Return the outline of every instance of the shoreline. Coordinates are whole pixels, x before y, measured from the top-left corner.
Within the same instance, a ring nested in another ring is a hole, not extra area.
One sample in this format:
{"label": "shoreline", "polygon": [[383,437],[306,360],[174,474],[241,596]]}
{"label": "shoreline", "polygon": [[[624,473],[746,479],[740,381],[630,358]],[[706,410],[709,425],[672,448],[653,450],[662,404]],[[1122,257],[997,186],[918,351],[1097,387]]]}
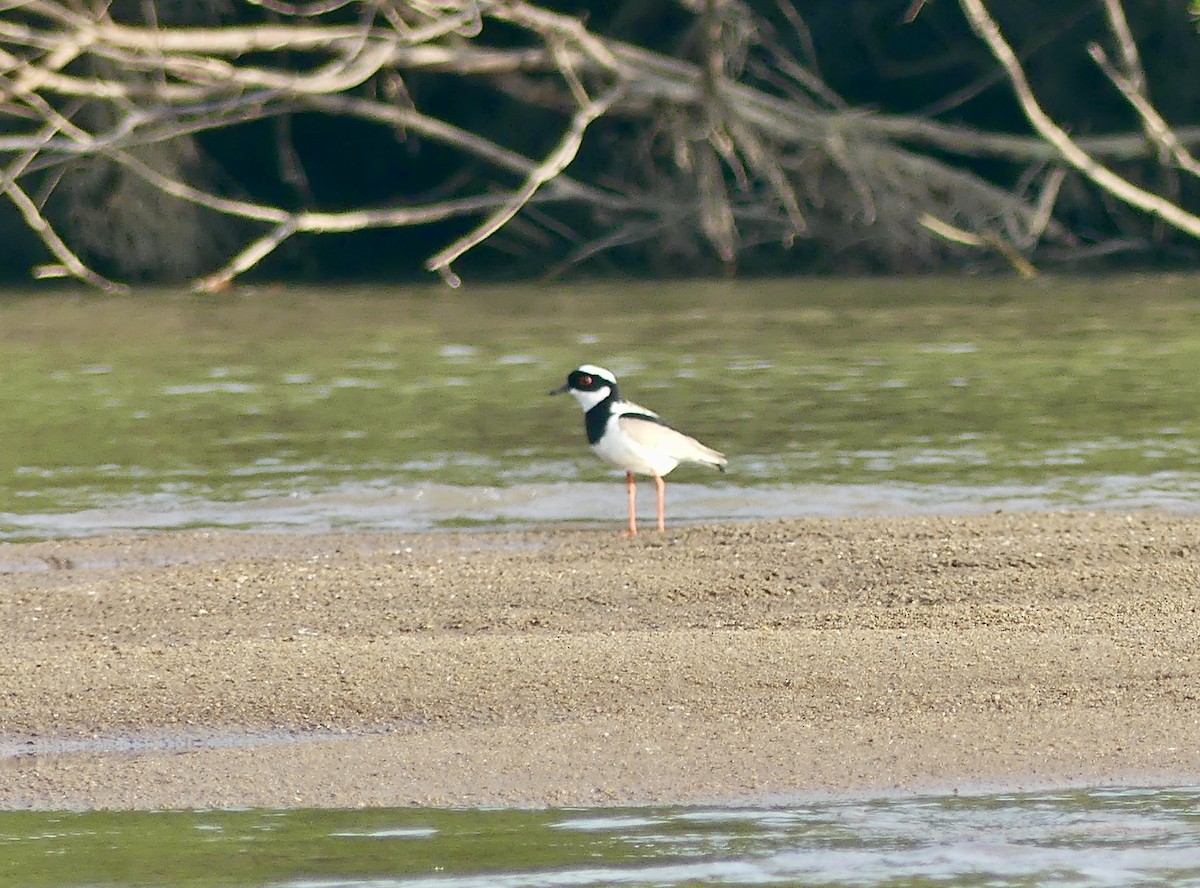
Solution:
{"label": "shoreline", "polygon": [[[1003,757],[999,771],[971,755],[951,765],[939,756],[941,773],[935,775],[918,765],[915,771],[865,775],[876,763],[862,761],[850,771],[838,769],[836,759],[821,759],[829,768],[817,777],[810,761],[801,782],[770,773],[712,773],[699,780],[690,763],[650,759],[614,779],[610,750],[588,766],[578,757],[562,760],[552,754],[566,745],[607,740],[611,732],[590,726],[554,730],[551,738],[524,729],[436,732],[416,738],[380,733],[297,735],[281,741],[253,734],[159,737],[147,744],[143,735],[100,742],[101,751],[80,750],[22,753],[0,757],[0,811],[110,811],[347,809],[362,808],[576,808],[785,806],[832,801],[957,796],[983,796],[1099,789],[1165,789],[1200,785],[1195,764],[1178,762],[1167,768],[1153,767],[1137,754],[1113,766],[1049,756],[1033,766]],[[862,750],[862,737],[853,737],[839,754],[843,760]],[[912,737],[936,744],[936,734]],[[535,756],[544,769],[532,774]],[[499,742],[504,752],[484,745]]]}
{"label": "shoreline", "polygon": [[[684,526],[627,540],[597,529],[494,532],[259,534],[214,531],[0,544],[0,624],[9,643],[0,678],[0,809],[79,810],[237,807],[520,806],[731,803],[823,795],[1009,791],[1080,786],[1200,783],[1200,752],[1186,739],[1200,733],[1200,517],[1158,512],[1015,512],[984,515],[792,520]],[[254,737],[285,738],[287,743],[246,743]]]}

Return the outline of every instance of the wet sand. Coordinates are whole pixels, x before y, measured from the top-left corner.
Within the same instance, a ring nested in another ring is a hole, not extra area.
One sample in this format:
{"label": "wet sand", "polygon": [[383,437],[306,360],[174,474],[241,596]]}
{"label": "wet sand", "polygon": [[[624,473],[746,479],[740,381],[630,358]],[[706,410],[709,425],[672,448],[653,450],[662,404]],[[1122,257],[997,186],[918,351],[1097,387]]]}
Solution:
{"label": "wet sand", "polygon": [[271,535],[193,532],[0,545],[0,622],[7,653],[0,663],[0,808],[141,809],[219,806],[556,805],[757,800],[830,792],[874,792],[1200,782],[1200,518],[1173,514],[1015,513],[968,517],[808,520],[684,527],[623,540],[610,528],[498,533]]}

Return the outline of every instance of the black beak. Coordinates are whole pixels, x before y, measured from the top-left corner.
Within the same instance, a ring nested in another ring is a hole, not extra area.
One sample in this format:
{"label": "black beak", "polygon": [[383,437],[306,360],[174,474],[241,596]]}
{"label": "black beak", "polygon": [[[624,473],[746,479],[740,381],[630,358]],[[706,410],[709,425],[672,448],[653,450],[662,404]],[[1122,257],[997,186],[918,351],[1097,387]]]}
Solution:
{"label": "black beak", "polygon": [[549,395],[555,395],[563,393],[570,391],[570,387],[569,383],[567,383],[558,388],[554,389],[547,393]]}

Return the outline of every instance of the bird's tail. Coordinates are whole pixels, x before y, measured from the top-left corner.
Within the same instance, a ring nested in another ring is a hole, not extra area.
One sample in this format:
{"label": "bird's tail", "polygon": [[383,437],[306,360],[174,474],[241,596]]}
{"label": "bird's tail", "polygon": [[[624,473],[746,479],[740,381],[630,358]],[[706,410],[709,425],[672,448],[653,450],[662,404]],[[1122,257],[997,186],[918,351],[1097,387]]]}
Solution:
{"label": "bird's tail", "polygon": [[724,454],[695,441],[697,454],[693,457],[695,461],[712,467],[723,473],[728,463],[728,459]]}

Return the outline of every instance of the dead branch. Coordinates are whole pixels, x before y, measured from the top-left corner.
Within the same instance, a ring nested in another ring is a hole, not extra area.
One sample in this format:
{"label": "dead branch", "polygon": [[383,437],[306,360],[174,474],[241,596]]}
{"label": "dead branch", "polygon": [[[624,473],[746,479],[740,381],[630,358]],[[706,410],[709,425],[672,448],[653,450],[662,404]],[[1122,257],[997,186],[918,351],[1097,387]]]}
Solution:
{"label": "dead branch", "polygon": [[1108,59],[1103,47],[1096,43],[1089,44],[1088,53],[1137,113],[1147,137],[1160,148],[1160,156],[1171,161],[1194,176],[1200,176],[1200,164],[1158,112],[1149,98],[1146,80],[1139,53],[1121,6],[1117,0],[1103,0],[1110,26],[1121,53],[1122,65],[1120,69]]}
{"label": "dead branch", "polygon": [[[757,38],[752,11],[735,0],[685,0],[695,19],[696,59],[673,58],[593,33],[582,21],[521,0],[310,0],[241,0],[272,12],[272,22],[177,28],[153,15],[145,24],[114,20],[108,6],[63,0],[27,0],[0,10],[0,191],[65,272],[98,287],[117,286],[90,268],[84,247],[104,240],[103,227],[75,240],[54,207],[93,199],[77,192],[83,169],[137,184],[139,208],[159,238],[174,238],[193,253],[178,207],[241,223],[234,245],[194,277],[202,290],[220,287],[252,269],[295,235],[420,226],[451,218],[476,220],[465,234],[430,255],[424,266],[454,284],[452,264],[537,205],[545,215],[541,228],[566,241],[561,257],[566,263],[652,239],[689,256],[706,251],[728,264],[753,245],[806,239],[837,249],[856,244],[901,265],[935,265],[962,247],[989,247],[1022,272],[1032,268],[1023,255],[1045,245],[1070,246],[1077,240],[1053,212],[1067,164],[1118,196],[1195,235],[1200,219],[1112,173],[1101,160],[1145,156],[1145,139],[1140,133],[1072,140],[1041,111],[1017,62],[979,0],[960,0],[962,8],[1002,65],[1041,138],[1012,136],[850,109],[819,77],[811,36],[787,0],[776,3],[802,45],[797,56],[778,37],[760,41],[758,63],[746,62]],[[285,134],[290,117],[299,113],[351,118],[473,161],[483,171],[438,197],[332,210],[286,206],[250,198],[203,176],[202,167],[184,160],[202,133],[269,120],[284,177],[300,182],[301,162]],[[502,131],[461,125],[413,102],[409,79],[453,77],[518,108],[538,112],[557,138],[541,158],[500,144]],[[1200,129],[1172,130],[1153,109],[1136,49],[1116,0],[1105,0],[1121,60],[1113,64],[1098,47],[1093,56],[1138,113],[1148,136],[1178,166],[1196,173],[1187,145],[1200,143]],[[965,161],[982,156],[1051,167],[1038,194],[998,186],[968,171]],[[614,140],[611,175],[565,172],[597,129]],[[485,21],[500,23],[525,37],[499,46],[483,41]],[[593,227],[582,229],[551,212],[562,206],[590,213]],[[116,203],[74,217],[90,219],[130,211]],[[622,142],[609,122],[649,134]],[[771,68],[771,76],[752,82],[744,72]],[[138,257],[160,248],[151,238]]]}
{"label": "dead branch", "polygon": [[516,213],[531,200],[540,187],[551,181],[567,167],[577,154],[588,126],[607,111],[620,95],[621,87],[612,87],[606,93],[594,100],[581,95],[582,105],[573,117],[571,123],[558,146],[547,158],[530,172],[525,181],[510,197],[505,204],[476,229],[433,256],[426,263],[426,269],[439,273],[450,287],[457,287],[462,283],[450,268],[450,264],[470,249],[481,243],[511,220]]}
{"label": "dead branch", "polygon": [[985,42],[1004,69],[1026,116],[1037,132],[1056,149],[1064,160],[1103,189],[1128,204],[1156,216],[1192,237],[1200,237],[1200,218],[1166,199],[1141,188],[1118,175],[1092,157],[1045,113],[1038,103],[1022,67],[981,0],[958,0],[975,31]]}

